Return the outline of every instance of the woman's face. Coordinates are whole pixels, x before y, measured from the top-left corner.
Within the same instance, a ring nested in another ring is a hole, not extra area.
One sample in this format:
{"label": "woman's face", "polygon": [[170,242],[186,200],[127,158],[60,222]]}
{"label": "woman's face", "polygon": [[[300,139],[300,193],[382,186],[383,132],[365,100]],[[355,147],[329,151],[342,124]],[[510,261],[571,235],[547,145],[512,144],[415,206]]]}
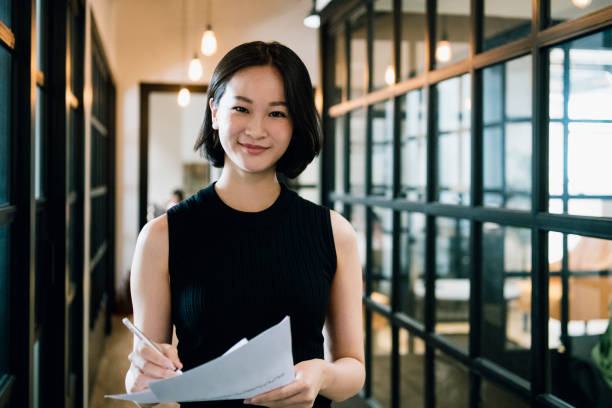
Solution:
{"label": "woman's face", "polygon": [[286,104],[282,76],[273,66],[252,66],[236,72],[228,82],[224,93],[215,108],[212,97],[209,102],[212,113],[212,127],[218,131],[220,141],[225,153],[225,166],[232,166],[245,172],[254,173],[275,171],[276,164],[285,152],[290,142],[292,134],[292,124]]}

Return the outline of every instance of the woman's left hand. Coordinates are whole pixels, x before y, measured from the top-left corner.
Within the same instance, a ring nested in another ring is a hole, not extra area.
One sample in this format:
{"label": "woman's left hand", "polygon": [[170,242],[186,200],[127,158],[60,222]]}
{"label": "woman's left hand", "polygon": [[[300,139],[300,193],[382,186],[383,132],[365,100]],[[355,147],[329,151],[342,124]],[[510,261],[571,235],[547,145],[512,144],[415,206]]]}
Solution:
{"label": "woman's left hand", "polygon": [[312,407],[316,398],[324,384],[324,373],[326,361],[319,359],[314,359],[301,362],[295,365],[295,379],[292,383],[258,395],[244,401],[245,404],[259,405],[272,408],[283,407],[310,408]]}

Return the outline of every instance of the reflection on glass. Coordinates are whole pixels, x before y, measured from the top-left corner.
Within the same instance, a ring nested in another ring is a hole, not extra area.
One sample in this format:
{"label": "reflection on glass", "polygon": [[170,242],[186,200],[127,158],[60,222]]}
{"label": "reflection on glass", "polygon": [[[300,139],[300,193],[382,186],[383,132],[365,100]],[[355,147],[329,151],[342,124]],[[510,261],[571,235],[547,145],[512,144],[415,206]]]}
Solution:
{"label": "reflection on glass", "polygon": [[10,0],[1,0],[0,3],[0,20],[3,23],[10,29],[12,28],[12,1]]}
{"label": "reflection on glass", "polygon": [[426,129],[427,124],[426,111],[426,99],[425,92],[421,89],[409,92],[400,99],[402,116],[400,121],[401,129],[401,153],[400,196],[412,201],[424,201],[426,192],[426,157],[427,152]]}
{"label": "reflection on glass", "polygon": [[439,176],[438,195],[438,200],[443,203],[458,204],[470,204],[470,163],[471,159],[470,136],[471,119],[470,115],[471,107],[470,74],[465,75],[444,81],[437,85],[438,97],[438,172]]}
{"label": "reflection on glass", "polygon": [[152,219],[164,213],[170,207],[181,201],[181,197],[174,190],[181,190],[185,199],[210,183],[210,164],[193,150],[195,130],[200,127],[205,101],[205,94],[192,92],[192,103],[183,108],[179,107],[176,102],[176,94],[172,92],[153,92],[149,98],[148,190],[147,205],[147,219]]}
{"label": "reflection on glass", "polygon": [[392,0],[376,0],[374,3],[374,28],[373,51],[373,83],[374,89],[378,89],[383,88],[395,82],[395,74],[393,70],[393,4]]}
{"label": "reflection on glass", "polygon": [[[350,209],[350,218],[349,220],[356,232],[357,243],[359,255],[362,267],[362,271],[365,271],[366,253],[366,210],[364,206],[358,205],[352,205]],[[365,291],[365,284],[364,289]]]}
{"label": "reflection on glass", "polygon": [[424,364],[425,342],[420,338],[411,334],[406,329],[400,328],[399,333],[400,382],[400,401],[399,406],[404,407],[424,407]]}
{"label": "reflection on glass", "polygon": [[400,80],[404,80],[410,78],[423,74],[425,70],[425,1],[419,0],[402,0],[402,14],[400,52],[401,63],[400,66],[401,71]]}
{"label": "reflection on glass", "polygon": [[345,174],[345,160],[348,160],[345,156],[345,125],[346,117],[343,116],[334,118],[335,126],[335,131],[334,135],[335,141],[335,192],[345,193],[345,186],[344,182]]}
{"label": "reflection on glass", "polygon": [[371,218],[372,236],[372,271],[373,290],[378,295],[377,301],[390,306],[392,275],[392,217],[393,211],[388,209],[372,208]]}
{"label": "reflection on glass", "polygon": [[393,102],[390,100],[372,105],[372,186],[371,194],[391,197],[393,192],[392,188],[393,174]]}
{"label": "reflection on glass", "polygon": [[437,41],[436,46],[436,67],[439,68],[464,59],[468,57],[469,51],[470,29],[470,0],[438,0],[437,3],[436,37]]}
{"label": "reflection on glass", "polygon": [[612,28],[557,46],[549,51],[550,73],[549,173],[550,199],[562,199],[562,213],[603,217],[612,217],[612,184],[604,182],[606,176],[612,172],[612,162],[609,158],[609,153],[612,149],[612,106],[609,102],[612,94]]}
{"label": "reflection on glass", "polygon": [[400,268],[399,309],[409,316],[421,322],[424,322],[424,290],[417,294],[417,286],[422,286],[425,279],[425,224],[426,218],[424,214],[416,213],[407,213],[403,212],[401,216],[400,249]]}
{"label": "reflection on glass", "polygon": [[382,315],[372,312],[372,359],[371,363],[372,371],[371,379],[372,385],[372,394],[379,407],[391,407],[391,363],[392,341],[392,331],[388,319]]}
{"label": "reflection on glass", "polygon": [[46,36],[46,14],[47,16],[46,4],[47,2],[43,0],[36,0],[36,47],[37,69],[44,72],[46,67],[45,59],[46,55],[47,45],[45,44]]}
{"label": "reflection on glass", "polygon": [[0,228],[0,335],[2,340],[0,342],[0,377],[9,372],[9,352],[11,348],[10,340],[11,336],[9,321],[10,321],[10,298],[11,288],[9,255],[10,257],[9,243],[10,245],[9,235],[10,225],[5,225]]}
{"label": "reflection on glass", "polygon": [[10,161],[11,119],[10,99],[11,97],[11,55],[4,47],[0,47],[0,83],[2,86],[0,89],[0,205],[9,202],[10,182],[11,175],[10,168]]}
{"label": "reflection on glass", "polygon": [[552,0],[550,6],[550,19],[551,25],[553,25],[588,14],[609,6],[612,4],[609,0],[568,0],[568,1]]}
{"label": "reflection on glass", "polygon": [[530,322],[531,318],[531,234],[529,229],[506,227],[486,222],[483,226],[482,247],[482,321],[481,332],[482,356],[491,360],[525,379],[529,378],[531,336]]}
{"label": "reflection on glass", "polygon": [[485,51],[527,36],[531,33],[532,4],[531,0],[518,0],[512,2],[512,7],[510,7],[507,1],[499,0],[484,0],[484,6],[483,43],[482,50]]}
{"label": "reflection on glass", "polygon": [[516,396],[497,385],[484,379],[481,379],[481,403],[480,407],[485,408],[528,408],[529,404],[521,400]]}
{"label": "reflection on glass", "polygon": [[469,407],[469,374],[467,368],[457,360],[437,350],[434,361],[435,379],[435,397],[436,407],[445,408],[449,407],[458,408],[465,408]]}
{"label": "reflection on glass", "polygon": [[44,153],[46,149],[44,135],[45,123],[46,119],[44,113],[44,100],[45,94],[38,85],[36,88],[36,108],[35,131],[35,141],[34,152],[35,156],[34,160],[35,170],[34,178],[35,186],[35,198],[40,198],[44,196],[45,192],[44,178],[45,174],[44,170],[45,166],[44,157]]}
{"label": "reflection on glass", "polygon": [[341,25],[335,35],[335,76],[334,85],[335,83],[334,93],[332,97],[332,104],[336,104],[347,99],[347,88],[346,53],[346,44],[345,31]]}
{"label": "reflection on glass", "polygon": [[353,99],[362,96],[368,91],[367,86],[367,21],[367,14],[365,8],[360,8],[350,19],[350,91],[349,98]]}
{"label": "reflection on glass", "polygon": [[527,210],[531,208],[531,142],[532,138],[531,119],[531,55],[487,68],[483,72],[483,161],[484,205]]}
{"label": "reflection on glass", "polygon": [[359,109],[349,113],[350,129],[350,151],[349,155],[350,161],[350,183],[349,190],[351,194],[357,195],[361,195],[365,194],[365,123],[366,117],[364,109]]}
{"label": "reflection on glass", "polygon": [[[553,232],[549,234],[549,336],[550,360],[552,377],[552,393],[574,406],[612,406],[612,399],[608,374],[612,335],[611,317],[612,297],[612,240],[607,240],[575,235],[568,235]],[[567,318],[563,312],[563,304],[567,304]]]}
{"label": "reflection on glass", "polygon": [[435,287],[436,309],[436,332],[442,334],[462,349],[467,350],[469,330],[470,264],[469,240],[470,236],[470,225],[468,220],[445,218],[436,218],[436,276]]}

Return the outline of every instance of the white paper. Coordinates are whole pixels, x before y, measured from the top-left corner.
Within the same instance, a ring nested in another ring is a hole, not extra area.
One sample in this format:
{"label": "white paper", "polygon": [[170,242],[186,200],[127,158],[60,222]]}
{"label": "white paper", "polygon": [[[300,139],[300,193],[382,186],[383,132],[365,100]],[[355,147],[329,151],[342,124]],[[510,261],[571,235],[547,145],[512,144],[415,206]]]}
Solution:
{"label": "white paper", "polygon": [[185,372],[181,375],[163,380],[152,381],[148,384],[151,390],[137,393],[110,395],[106,397],[146,403],[202,401],[236,399],[248,398],[291,383],[294,379],[294,369],[291,344],[290,322],[288,315],[278,324],[268,329],[249,341],[243,339],[227,351],[224,355]]}

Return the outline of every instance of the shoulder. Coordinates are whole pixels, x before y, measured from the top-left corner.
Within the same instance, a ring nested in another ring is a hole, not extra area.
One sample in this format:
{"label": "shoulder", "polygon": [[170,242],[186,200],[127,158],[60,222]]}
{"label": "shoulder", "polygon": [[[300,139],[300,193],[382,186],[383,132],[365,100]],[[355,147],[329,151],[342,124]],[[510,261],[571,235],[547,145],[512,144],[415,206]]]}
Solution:
{"label": "shoulder", "polygon": [[166,214],[164,214],[150,221],[144,226],[139,235],[137,246],[141,247],[142,251],[153,256],[163,254],[164,249],[167,254],[168,246],[168,218]]}
{"label": "shoulder", "polygon": [[334,239],[336,248],[341,249],[345,249],[352,246],[356,241],[356,233],[349,221],[340,214],[330,209],[330,217],[333,234]]}

